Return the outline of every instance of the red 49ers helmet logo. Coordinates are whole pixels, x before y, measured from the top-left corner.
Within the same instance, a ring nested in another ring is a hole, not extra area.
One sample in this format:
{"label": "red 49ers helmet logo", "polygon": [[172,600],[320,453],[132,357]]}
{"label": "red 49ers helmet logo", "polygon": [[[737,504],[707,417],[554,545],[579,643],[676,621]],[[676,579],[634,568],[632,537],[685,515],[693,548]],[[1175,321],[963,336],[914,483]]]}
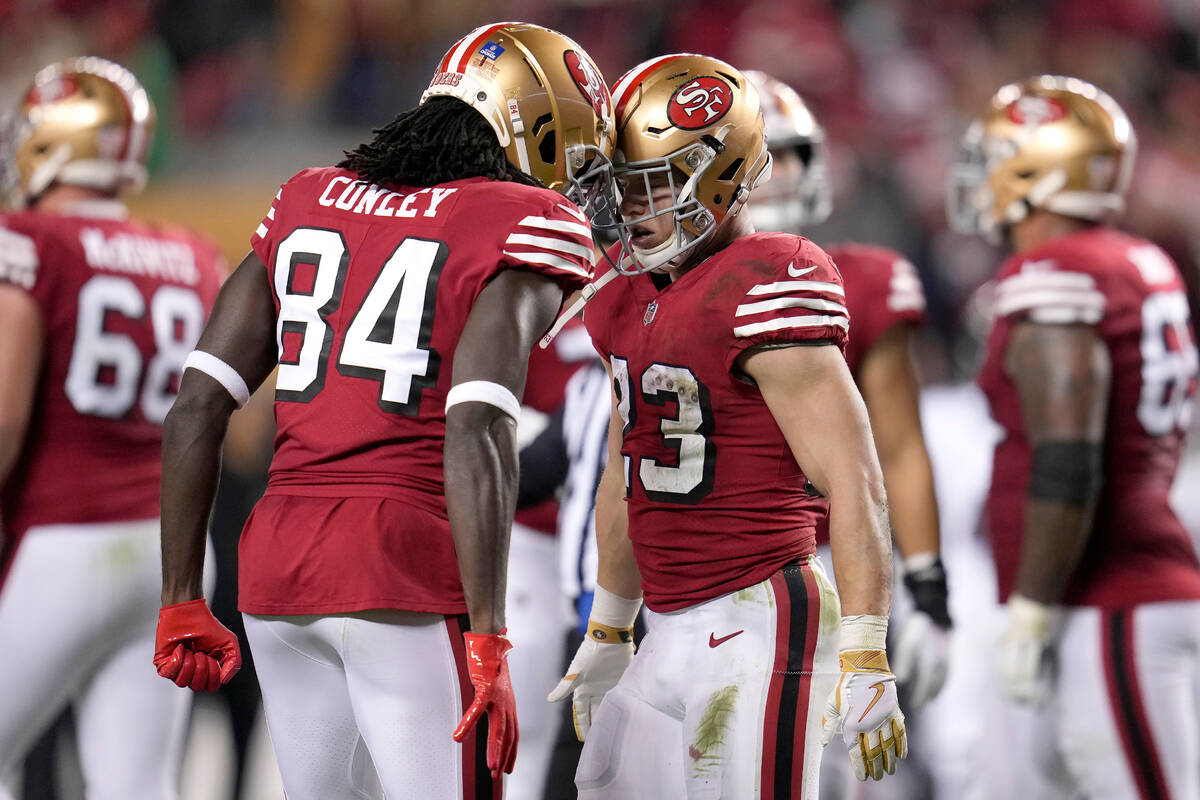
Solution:
{"label": "red 49ers helmet logo", "polygon": [[1067,113],[1066,109],[1060,101],[1054,98],[1040,95],[1024,95],[1008,106],[1008,116],[1011,121],[1017,124],[1029,127],[1036,127],[1046,123],[1058,121],[1066,117]]}
{"label": "red 49ers helmet logo", "polygon": [[708,127],[722,118],[732,106],[733,90],[727,82],[715,76],[701,76],[686,82],[675,91],[668,104],[667,112],[669,121],[676,127],[686,130],[694,130]]}
{"label": "red 49ers helmet logo", "polygon": [[575,50],[566,50],[564,54],[564,62],[571,76],[583,96],[592,106],[596,114],[603,119],[608,120],[611,115],[606,98],[607,89],[597,70],[590,61],[581,57]]}

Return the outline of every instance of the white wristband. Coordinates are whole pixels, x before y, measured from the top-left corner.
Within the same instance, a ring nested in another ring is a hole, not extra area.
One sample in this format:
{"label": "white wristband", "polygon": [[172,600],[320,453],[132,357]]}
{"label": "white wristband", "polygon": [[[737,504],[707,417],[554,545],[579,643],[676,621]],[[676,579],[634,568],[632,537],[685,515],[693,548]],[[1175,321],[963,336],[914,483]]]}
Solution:
{"label": "white wristband", "polygon": [[242,407],[248,402],[250,395],[246,382],[236,370],[218,357],[204,351],[194,350],[187,357],[181,371],[191,368],[206,374],[222,385],[235,401],[238,408]]}
{"label": "white wristband", "polygon": [[839,652],[857,650],[885,650],[888,621],[887,616],[864,615],[842,616],[839,631]]}
{"label": "white wristband", "polygon": [[628,628],[633,625],[642,604],[641,598],[631,599],[618,596],[597,585],[594,592],[593,602],[589,617],[590,621],[596,622],[614,628],[621,629]]}
{"label": "white wristband", "polygon": [[520,403],[513,393],[505,386],[491,381],[476,380],[463,382],[452,387],[447,394],[445,408],[447,412],[454,405],[466,402],[482,402],[498,408],[515,420],[520,420]]}

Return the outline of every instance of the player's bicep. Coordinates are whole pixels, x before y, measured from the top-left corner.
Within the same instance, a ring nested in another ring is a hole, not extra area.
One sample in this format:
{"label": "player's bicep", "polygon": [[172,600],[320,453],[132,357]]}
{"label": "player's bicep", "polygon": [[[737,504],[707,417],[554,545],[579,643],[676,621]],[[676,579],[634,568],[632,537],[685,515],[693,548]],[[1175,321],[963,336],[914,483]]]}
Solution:
{"label": "player's bicep", "polygon": [[800,467],[811,482],[827,495],[843,482],[866,481],[873,490],[882,485],[865,406],[839,349],[831,345],[758,349],[741,362],[744,372],[754,380]]}
{"label": "player's bicep", "polygon": [[1050,324],[1022,321],[1014,325],[1005,354],[1005,369],[1017,387],[1020,398],[1022,417],[1028,437],[1032,445],[1055,441],[1078,441],[1103,442],[1111,377],[1111,362],[1103,341],[1094,326],[1083,324]]}
{"label": "player's bicep", "polygon": [[886,454],[902,447],[911,436],[920,437],[920,422],[918,401],[919,383],[909,350],[910,326],[906,323],[898,323],[881,336],[866,352],[860,362],[855,378],[865,403],[874,437],[881,459],[886,459]]}
{"label": "player's bicep", "polygon": [[535,342],[551,325],[562,301],[563,292],[559,283],[551,278],[520,269],[507,269],[502,271],[481,291],[472,308],[456,347],[453,361],[452,386],[475,380],[499,384],[519,399],[523,394],[530,353]]}
{"label": "player's bicep", "polygon": [[197,350],[211,355],[228,365],[243,379],[249,392],[253,393],[277,365],[278,354],[276,340],[276,312],[268,271],[256,253],[251,251],[220,288],[212,313],[197,344]]}

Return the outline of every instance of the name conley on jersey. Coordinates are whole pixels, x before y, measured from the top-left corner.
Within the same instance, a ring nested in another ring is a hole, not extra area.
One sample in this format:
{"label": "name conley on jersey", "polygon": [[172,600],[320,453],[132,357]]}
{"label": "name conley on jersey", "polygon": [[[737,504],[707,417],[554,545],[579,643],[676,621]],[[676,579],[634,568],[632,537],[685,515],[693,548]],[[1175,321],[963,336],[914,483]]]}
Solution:
{"label": "name conley on jersey", "polygon": [[80,239],[88,265],[95,269],[148,276],[170,282],[194,286],[201,280],[192,247],[183,242],[145,237],[124,233],[119,233],[108,236],[101,229],[85,228],[80,233]]}
{"label": "name conley on jersey", "polygon": [[440,204],[458,189],[452,188],[430,187],[405,195],[362,181],[356,181],[344,176],[333,177],[326,186],[319,199],[321,205],[359,214],[387,217],[414,218],[419,212],[425,217],[435,217]]}

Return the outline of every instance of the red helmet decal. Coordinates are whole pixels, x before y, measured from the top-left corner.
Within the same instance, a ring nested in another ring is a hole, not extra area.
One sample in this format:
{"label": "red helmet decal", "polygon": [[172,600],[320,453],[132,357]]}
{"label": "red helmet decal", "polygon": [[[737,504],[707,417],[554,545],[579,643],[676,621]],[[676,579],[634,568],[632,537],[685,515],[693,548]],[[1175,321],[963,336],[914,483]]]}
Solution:
{"label": "red helmet decal", "polygon": [[722,118],[732,106],[733,90],[725,80],[715,76],[701,76],[686,82],[676,90],[668,103],[667,113],[669,121],[677,127],[686,130],[694,130],[708,127]]}
{"label": "red helmet decal", "polygon": [[583,96],[592,106],[596,114],[603,119],[609,119],[608,104],[605,97],[607,89],[598,71],[588,59],[581,57],[575,50],[566,50],[563,57],[566,66],[570,74]]}
{"label": "red helmet decal", "polygon": [[25,99],[26,103],[41,104],[57,102],[78,92],[79,88],[77,81],[69,75],[65,75],[51,79],[31,87]]}
{"label": "red helmet decal", "polygon": [[1024,95],[1009,105],[1007,112],[1009,119],[1017,124],[1033,127],[1063,119],[1067,116],[1066,108],[1059,100],[1041,95]]}

